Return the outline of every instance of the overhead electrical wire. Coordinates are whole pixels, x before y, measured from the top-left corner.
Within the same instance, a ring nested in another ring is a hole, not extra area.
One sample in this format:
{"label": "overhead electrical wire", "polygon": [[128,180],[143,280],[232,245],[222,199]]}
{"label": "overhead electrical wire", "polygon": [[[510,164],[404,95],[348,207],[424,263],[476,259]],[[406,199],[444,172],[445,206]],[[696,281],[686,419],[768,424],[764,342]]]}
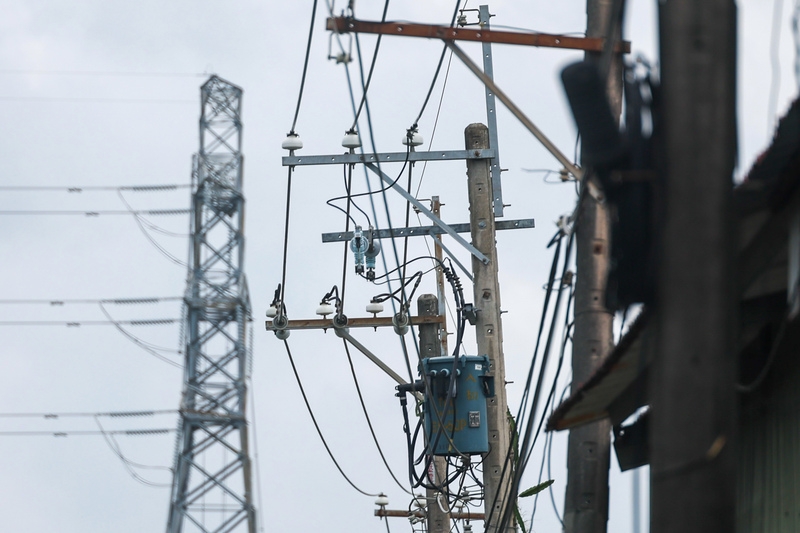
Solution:
{"label": "overhead electrical wire", "polygon": [[[516,427],[520,428],[525,422],[525,416],[528,410],[528,399],[532,384],[535,367],[538,358],[540,341],[545,327],[553,285],[556,275],[561,249],[560,231],[558,232],[551,241],[548,247],[555,243],[555,248],[546,291],[532,359],[515,420]],[[505,456],[498,486],[503,486],[504,481],[511,471],[513,471],[519,461],[519,457],[514,457],[514,450],[510,447]],[[487,524],[493,516],[496,502],[492,502],[490,508],[491,510],[487,519]],[[495,500],[500,496],[499,491],[495,496]],[[518,428],[518,435],[522,435]]]}
{"label": "overhead electrical wire", "polygon": [[[424,113],[438,78],[448,46],[444,45],[434,73],[433,79],[428,90],[420,110],[414,122],[414,126],[418,123]],[[456,5],[451,20],[450,27],[453,27],[457,19],[460,6],[460,0],[457,0]],[[449,70],[449,64],[448,66],[448,72]],[[452,52],[451,57],[452,59]]]}
{"label": "overhead electrical wire", "polygon": [[180,319],[170,318],[158,318],[154,319],[126,320],[93,320],[71,321],[23,320],[12,320],[0,321],[0,326],[65,326],[69,327],[90,326],[124,325],[135,326],[153,326],[170,325],[180,322]]}
{"label": "overhead electrical wire", "polygon": [[103,431],[97,430],[81,430],[59,431],[0,431],[0,437],[49,436],[57,437],[80,436],[94,436],[111,435],[134,436],[149,436],[167,434],[177,431],[173,428],[144,428],[142,429],[114,430]]}
{"label": "overhead electrical wire", "polygon": [[381,458],[388,472],[399,487],[408,494],[413,495],[413,493],[409,490],[399,481],[389,465],[384,453],[375,433],[361,390],[348,345],[346,340],[342,339],[354,383],[364,415],[372,437]]}
{"label": "overhead electrical wire", "polygon": [[152,470],[165,470],[171,473],[172,469],[168,467],[160,466],[146,465],[134,462],[126,458],[122,452],[118,442],[113,435],[107,432],[100,422],[99,418],[95,417],[95,421],[103,436],[106,443],[114,454],[120,459],[131,477],[141,484],[152,487],[166,487],[171,486],[171,483],[159,483],[148,480],[136,472],[133,468],[140,468]]}
{"label": "overhead electrical wire", "polygon": [[124,77],[203,77],[210,75],[206,73],[155,72],[132,72],[110,71],[73,71],[55,70],[33,69],[0,69],[0,75],[29,75],[27,74],[40,75],[75,76]]}
{"label": "overhead electrical wire", "polygon": [[347,481],[350,486],[363,495],[370,497],[377,497],[380,493],[369,493],[364,491],[354,484],[350,478],[346,475],[333,454],[321,431],[307,397],[303,386],[295,365],[288,342],[284,338],[283,342],[295,377],[306,407],[309,414],[320,439],[330,458],[343,478]]}
{"label": "overhead electrical wire", "polygon": [[290,134],[294,134],[299,114],[306,78],[313,36],[314,25],[317,8],[317,0],[314,0],[312,7],[312,11],[308,37],[301,80],[294,117],[292,123]]}
{"label": "overhead electrical wire", "polygon": [[[134,214],[134,219],[139,229],[149,242],[166,258],[173,263],[184,268],[189,268],[189,263],[181,260],[169,252],[154,239],[145,228],[140,215]],[[117,195],[129,212],[135,212],[125,197],[122,190],[117,190]]]}
{"label": "overhead electrical wire", "polygon": [[[533,425],[535,421],[538,405],[551,345],[553,338],[563,290],[560,288],[557,293],[550,328],[543,352],[539,368],[539,372],[525,428],[524,436],[520,448],[520,461],[511,479],[510,487],[511,495],[517,494],[521,477],[525,470],[530,456],[530,451],[533,447],[538,434],[533,434]],[[561,278],[564,279],[570,262],[572,245],[574,240],[574,233],[570,233],[567,242]],[[507,499],[500,524],[502,529],[510,522],[513,511],[512,503],[516,499],[512,497]]]}
{"label": "overhead electrical wire", "polygon": [[99,417],[118,418],[124,418],[153,416],[167,414],[177,414],[179,411],[175,409],[163,409],[161,410],[116,411],[100,412],[40,412],[36,413],[28,412],[18,412],[16,413],[0,412],[0,418],[41,418],[51,420],[76,417],[81,418],[95,418]]}
{"label": "overhead electrical wire", "polygon": [[62,306],[68,304],[112,304],[119,305],[142,304],[152,304],[169,301],[182,301],[184,297],[138,297],[136,298],[122,298],[100,299],[0,299],[0,305],[17,304],[45,304],[53,306]]}
{"label": "overhead electrical wire", "polygon": [[174,353],[183,354],[182,350],[176,350],[163,348],[146,342],[124,329],[120,323],[112,318],[102,304],[99,304],[102,312],[113,324],[122,335],[154,357],[177,368],[182,369],[183,365],[172,360],[162,355],[159,351],[169,351]]}
{"label": "overhead electrical wire", "polygon": [[[358,51],[360,67],[362,74],[362,97],[355,114],[351,129],[355,129],[357,125],[361,113],[367,102],[367,95],[372,79],[382,39],[383,34],[378,34],[374,51],[366,81],[363,80],[363,67],[359,43],[357,32],[355,37]],[[390,0],[386,0],[384,4],[383,10],[380,22],[382,23],[386,21],[386,17]],[[354,12],[350,14],[354,17]]]}
{"label": "overhead electrical wire", "polygon": [[192,184],[156,184],[154,185],[134,185],[112,186],[97,186],[93,185],[83,186],[30,186],[26,185],[18,186],[0,186],[0,191],[6,192],[47,191],[57,191],[78,194],[87,191],[116,191],[147,192],[158,192],[171,191],[183,188],[191,188]]}
{"label": "overhead electrical wire", "polygon": [[93,211],[77,210],[0,210],[0,215],[44,215],[48,216],[59,215],[80,215],[90,217],[96,217],[102,215],[132,215],[137,216],[146,215],[150,216],[179,215],[188,214],[192,211],[188,209],[158,209],[156,210],[97,210]]}
{"label": "overhead electrical wire", "polygon": [[197,105],[197,100],[161,99],[136,99],[114,98],[93,98],[71,97],[40,97],[18,96],[0,96],[0,101],[33,102],[51,102],[74,103],[89,103],[112,104],[189,104]]}

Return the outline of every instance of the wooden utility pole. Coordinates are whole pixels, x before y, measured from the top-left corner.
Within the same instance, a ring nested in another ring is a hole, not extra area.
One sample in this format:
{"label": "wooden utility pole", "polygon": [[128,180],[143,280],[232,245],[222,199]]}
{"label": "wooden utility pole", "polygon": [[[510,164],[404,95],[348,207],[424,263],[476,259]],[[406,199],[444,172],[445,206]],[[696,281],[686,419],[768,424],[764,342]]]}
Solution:
{"label": "wooden utility pole", "polygon": [[[577,221],[575,225],[577,256],[576,260],[577,272],[574,309],[575,323],[572,356],[572,388],[573,392],[590,377],[613,346],[613,315],[605,306],[605,291],[609,267],[610,235],[611,228],[608,209],[601,191],[598,195],[582,194]],[[565,502],[564,526],[566,533],[606,533],[609,495],[608,478],[610,455],[610,421],[604,420],[570,430],[568,445],[568,475]],[[605,37],[614,0],[587,0],[587,37]],[[607,85],[607,95],[613,115],[618,118],[621,110],[622,84],[622,57],[614,53],[610,66]],[[600,53],[587,51],[586,59],[600,63]],[[619,39],[619,27],[612,38]]]}
{"label": "wooden utility pole", "polygon": [[[467,160],[468,191],[472,244],[489,259],[488,265],[483,263],[473,256],[472,263],[474,282],[474,304],[477,310],[476,333],[479,354],[487,354],[490,364],[490,371],[495,383],[495,396],[487,400],[487,413],[490,449],[483,463],[485,510],[488,522],[485,531],[498,532],[512,477],[508,470],[501,484],[501,474],[510,443],[510,431],[507,416],[507,403],[505,385],[505,367],[502,349],[502,331],[494,214],[492,202],[492,186],[490,172],[490,161],[486,159]],[[475,150],[489,148],[489,130],[484,124],[470,124],[465,131],[466,150]],[[515,531],[513,523],[505,531]]]}
{"label": "wooden utility pole", "polygon": [[[443,512],[438,504],[441,492],[434,489],[426,489],[428,533],[447,533],[450,529],[450,518],[449,513]],[[440,337],[439,324],[425,324],[418,327],[419,335],[420,358],[438,357],[443,355]],[[439,300],[434,294],[423,294],[417,299],[418,315],[423,316],[439,316]],[[437,485],[442,485],[445,479],[446,469],[446,459],[442,457],[434,457],[431,463],[431,467],[426,474],[430,481]],[[448,500],[444,498],[445,506]]]}
{"label": "wooden utility pole", "polygon": [[731,197],[736,145],[736,8],[733,0],[672,0],[660,4],[660,33],[664,164],[664,200],[657,310],[659,334],[657,355],[650,373],[651,412],[650,431],[651,487],[651,533],[718,533],[735,531],[735,453],[734,440],[736,401],[734,385],[735,367],[735,311],[737,304],[733,289]]}

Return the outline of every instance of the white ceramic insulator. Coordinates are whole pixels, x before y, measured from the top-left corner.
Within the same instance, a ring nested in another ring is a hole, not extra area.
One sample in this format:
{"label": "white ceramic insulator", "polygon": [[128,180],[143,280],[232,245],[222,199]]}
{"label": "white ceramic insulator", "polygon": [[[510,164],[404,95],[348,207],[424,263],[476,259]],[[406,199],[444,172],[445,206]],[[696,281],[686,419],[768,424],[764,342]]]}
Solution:
{"label": "white ceramic insulator", "polygon": [[344,137],[342,141],[342,146],[348,149],[353,149],[361,147],[361,143],[360,138],[358,134],[354,132],[347,132]]}
{"label": "white ceramic insulator", "polygon": [[288,150],[298,150],[303,148],[303,143],[299,136],[295,134],[296,135],[288,135],[282,143],[282,148]]}
{"label": "white ceramic insulator", "polygon": [[330,304],[325,303],[320,305],[316,310],[316,314],[324,317],[324,316],[332,314],[335,312],[335,307]]}
{"label": "white ceramic insulator", "polygon": [[413,501],[414,506],[418,508],[423,509],[427,506],[427,501],[425,497],[421,495],[416,495]]}
{"label": "white ceramic insulator", "polygon": [[266,312],[266,316],[269,318],[273,318],[277,316],[277,309],[275,306],[271,306],[267,308]]}
{"label": "white ceramic insulator", "polygon": [[387,506],[389,502],[389,500],[387,496],[381,493],[375,501],[375,504],[378,506],[383,507]]}
{"label": "white ceramic insulator", "polygon": [[290,335],[290,330],[284,329],[276,329],[275,332],[276,337],[281,340],[286,340]]}
{"label": "white ceramic insulator", "polygon": [[412,146],[414,147],[422,145],[424,143],[424,139],[422,135],[418,132],[413,132],[410,136],[410,139],[408,135],[404,136],[401,144],[408,146]]}
{"label": "white ceramic insulator", "polygon": [[375,314],[380,313],[384,311],[384,306],[382,303],[378,302],[371,302],[367,304],[366,308],[366,312]]}

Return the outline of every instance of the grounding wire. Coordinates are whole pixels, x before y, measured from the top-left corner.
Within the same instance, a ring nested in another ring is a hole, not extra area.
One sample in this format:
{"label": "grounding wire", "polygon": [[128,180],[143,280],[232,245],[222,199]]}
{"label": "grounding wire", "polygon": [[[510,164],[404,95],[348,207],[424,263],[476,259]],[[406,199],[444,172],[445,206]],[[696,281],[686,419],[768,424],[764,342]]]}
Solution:
{"label": "grounding wire", "polygon": [[358,492],[365,496],[374,497],[380,496],[378,493],[369,493],[364,491],[354,484],[345,473],[334,456],[323,435],[317,421],[309,402],[295,365],[287,340],[284,339],[283,342],[295,377],[306,407],[319,437],[329,456],[339,472],[348,483],[352,487]]}
{"label": "grounding wire", "polygon": [[312,11],[307,44],[304,61],[303,69],[296,107],[292,124],[290,131],[290,134],[294,133],[300,110],[309,61],[310,53],[313,37],[314,24],[317,8],[317,0],[314,0],[312,7]]}
{"label": "grounding wire", "polygon": [[369,415],[366,407],[352,359],[346,339],[342,339],[354,383],[364,415],[372,437],[381,458],[387,470],[397,485],[405,492],[413,496],[413,493],[407,489],[402,485],[390,467],[376,435]]}

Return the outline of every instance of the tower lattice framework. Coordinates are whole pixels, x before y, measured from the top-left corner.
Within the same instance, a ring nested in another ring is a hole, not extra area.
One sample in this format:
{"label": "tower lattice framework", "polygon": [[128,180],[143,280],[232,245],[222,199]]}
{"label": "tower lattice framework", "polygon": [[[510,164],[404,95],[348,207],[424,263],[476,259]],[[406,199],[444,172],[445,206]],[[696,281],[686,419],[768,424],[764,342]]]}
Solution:
{"label": "tower lattice framework", "polygon": [[246,415],[246,397],[250,358],[247,328],[251,310],[243,264],[244,242],[243,230],[244,200],[242,189],[241,121],[240,117],[242,89],[213,75],[201,88],[200,149],[194,158],[190,260],[185,301],[186,310],[184,383],[167,533],[191,532],[214,533],[241,532],[256,533],[255,510],[252,501],[251,476]]}

